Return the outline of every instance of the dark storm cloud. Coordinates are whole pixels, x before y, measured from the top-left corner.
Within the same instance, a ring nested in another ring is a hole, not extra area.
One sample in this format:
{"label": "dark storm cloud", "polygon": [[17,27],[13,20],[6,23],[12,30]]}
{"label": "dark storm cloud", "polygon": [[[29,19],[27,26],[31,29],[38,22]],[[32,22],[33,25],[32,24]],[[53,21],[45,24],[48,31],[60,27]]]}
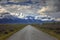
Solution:
{"label": "dark storm cloud", "polygon": [[[40,4],[44,4],[45,6],[43,6],[41,9],[38,10],[39,12],[44,11],[44,9],[47,9],[45,11],[48,11],[48,13],[45,14],[58,18],[60,18],[60,0],[30,0],[34,2],[39,2]],[[29,0],[9,0],[14,2],[26,2],[26,1],[29,1]],[[48,8],[45,8],[46,5]],[[5,1],[5,0],[4,0]],[[44,9],[43,8],[44,8]],[[50,12],[49,12],[50,11]]]}
{"label": "dark storm cloud", "polygon": [[[46,0],[46,6],[50,7],[48,9],[47,11],[48,11],[48,12],[45,14],[58,18],[60,18],[60,0]],[[49,11],[48,10],[50,9],[52,10]]]}
{"label": "dark storm cloud", "polygon": [[[44,5],[48,7],[48,9],[46,8],[45,9],[47,9],[47,10],[44,11],[48,11],[48,13],[45,14],[49,15],[57,18],[60,18],[60,0],[39,0],[37,1],[37,0],[30,0],[34,2],[41,2],[42,5],[42,1]],[[19,1],[19,2],[25,2],[25,1],[29,1],[29,0],[11,0],[11,1],[14,1],[14,2]],[[44,9],[43,10],[44,10]],[[50,11],[50,12],[49,12]]]}
{"label": "dark storm cloud", "polygon": [[56,18],[60,18],[60,12],[55,12],[51,13],[45,13],[48,15]]}

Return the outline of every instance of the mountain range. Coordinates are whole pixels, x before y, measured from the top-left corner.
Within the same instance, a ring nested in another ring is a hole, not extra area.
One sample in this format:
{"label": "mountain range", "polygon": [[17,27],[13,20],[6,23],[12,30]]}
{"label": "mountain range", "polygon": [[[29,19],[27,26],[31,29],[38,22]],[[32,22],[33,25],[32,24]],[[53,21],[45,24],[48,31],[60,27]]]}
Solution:
{"label": "mountain range", "polygon": [[15,25],[15,23],[22,24],[31,24],[35,23],[38,24],[46,22],[54,22],[54,19],[52,19],[49,17],[42,17],[38,18],[40,17],[30,16],[25,16],[22,18],[20,18],[16,16],[12,15],[9,13],[4,13],[0,14],[0,24],[10,24],[14,23]]}

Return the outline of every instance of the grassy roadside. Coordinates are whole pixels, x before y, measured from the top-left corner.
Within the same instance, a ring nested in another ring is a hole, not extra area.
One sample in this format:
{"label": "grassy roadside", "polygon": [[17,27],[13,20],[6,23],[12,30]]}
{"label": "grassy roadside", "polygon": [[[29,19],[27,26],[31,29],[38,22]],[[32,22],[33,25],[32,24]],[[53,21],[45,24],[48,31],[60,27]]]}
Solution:
{"label": "grassy roadside", "polygon": [[[58,38],[56,39],[60,40],[60,33],[56,33],[55,31],[57,30],[53,29],[53,30],[48,28],[48,27],[46,29],[46,26],[52,26],[51,28],[54,26],[52,25],[44,25],[36,24],[32,24],[32,26],[33,26],[46,33],[47,33],[52,36]],[[56,26],[58,26],[57,24]],[[60,31],[59,30],[59,32],[60,32]]]}
{"label": "grassy roadside", "polygon": [[40,30],[46,33],[47,33],[52,36],[58,38],[56,39],[60,40],[60,34],[56,34],[53,30],[50,30],[42,28],[37,28]]}
{"label": "grassy roadside", "polygon": [[[1,32],[0,35],[0,40],[5,40],[12,35],[26,26],[26,24],[0,24],[0,29],[2,27],[2,33],[1,30],[0,31]],[[4,31],[3,32],[3,30],[4,30]]]}

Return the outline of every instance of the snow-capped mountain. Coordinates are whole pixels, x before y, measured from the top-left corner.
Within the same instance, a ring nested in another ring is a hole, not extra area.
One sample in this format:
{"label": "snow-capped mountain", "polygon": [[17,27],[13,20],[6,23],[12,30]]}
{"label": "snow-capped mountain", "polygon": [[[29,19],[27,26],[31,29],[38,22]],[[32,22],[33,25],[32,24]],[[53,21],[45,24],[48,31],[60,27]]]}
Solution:
{"label": "snow-capped mountain", "polygon": [[37,16],[34,18],[42,21],[51,21],[55,19],[56,18],[53,18],[49,16],[45,15],[46,16],[41,15],[39,16]]}
{"label": "snow-capped mountain", "polygon": [[24,15],[23,13],[19,13],[17,16],[18,18],[25,19],[32,19],[44,21],[51,21],[55,19],[56,18],[49,17],[51,16],[43,15],[37,15],[39,14],[35,15],[34,14],[32,15]]}
{"label": "snow-capped mountain", "polygon": [[10,13],[1,13],[0,16],[0,23],[4,24],[5,23],[20,23],[25,24],[23,23],[27,24],[38,23],[48,22],[52,22],[53,20],[53,19],[49,17],[45,17],[39,16],[38,17],[34,16],[26,16],[22,14],[18,15],[19,16],[15,15],[11,15]]}
{"label": "snow-capped mountain", "polygon": [[19,13],[14,15],[21,19],[32,19],[44,21],[51,21],[55,19],[56,18],[49,17],[51,16],[43,15],[37,15],[39,14],[36,15],[32,14],[34,15],[29,14],[31,15],[24,15],[23,13]]}

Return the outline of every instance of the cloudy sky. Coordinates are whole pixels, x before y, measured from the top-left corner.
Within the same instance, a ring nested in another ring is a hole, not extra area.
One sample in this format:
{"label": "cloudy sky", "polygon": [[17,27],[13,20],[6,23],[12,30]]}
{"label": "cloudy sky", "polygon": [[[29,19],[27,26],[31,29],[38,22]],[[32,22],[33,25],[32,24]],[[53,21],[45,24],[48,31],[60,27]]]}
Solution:
{"label": "cloudy sky", "polygon": [[[43,0],[38,0],[38,1],[37,0],[32,0],[33,2],[36,2],[36,1],[39,2],[41,5],[39,7],[35,5],[30,5],[30,6],[21,6],[21,5],[16,6],[16,5],[10,6],[10,7],[8,6],[7,7],[2,6],[4,9],[0,9],[0,12],[2,12],[1,10],[5,11],[6,12],[7,11],[13,12],[13,11],[16,12],[17,11],[17,12],[19,11],[19,12],[32,13],[36,14],[36,13],[43,14],[43,15],[48,15],[56,18],[60,18],[60,10],[59,10],[60,6],[59,5],[60,5],[59,1],[56,0],[46,0],[46,1]],[[13,2],[25,2],[29,0],[9,0]],[[45,6],[43,6],[41,7],[42,4],[44,4]],[[46,3],[42,3],[42,2],[46,2]],[[4,0],[5,1],[5,0]],[[32,6],[32,7],[31,7]],[[17,10],[18,10],[18,11]]]}

